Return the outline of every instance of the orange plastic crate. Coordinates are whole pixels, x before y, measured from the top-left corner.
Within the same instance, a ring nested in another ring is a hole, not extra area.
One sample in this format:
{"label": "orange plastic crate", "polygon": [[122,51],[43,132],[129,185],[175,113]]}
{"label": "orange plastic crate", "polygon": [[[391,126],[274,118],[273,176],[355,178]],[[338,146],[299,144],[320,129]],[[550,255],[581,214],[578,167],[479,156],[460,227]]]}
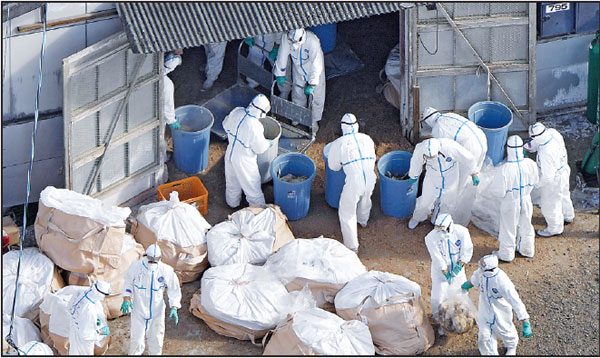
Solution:
{"label": "orange plastic crate", "polygon": [[173,190],[179,192],[179,200],[194,206],[199,210],[201,214],[206,215],[208,211],[207,207],[208,197],[208,191],[198,177],[194,176],[188,178],[164,184],[158,187],[158,200],[169,200],[170,194]]}

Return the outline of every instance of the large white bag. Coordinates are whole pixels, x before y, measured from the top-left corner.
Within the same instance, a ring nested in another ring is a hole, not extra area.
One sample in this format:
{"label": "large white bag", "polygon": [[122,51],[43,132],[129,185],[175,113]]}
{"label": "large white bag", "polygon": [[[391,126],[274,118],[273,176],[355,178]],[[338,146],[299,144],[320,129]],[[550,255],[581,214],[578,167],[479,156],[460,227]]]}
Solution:
{"label": "large white bag", "polygon": [[289,315],[287,319],[277,327],[273,335],[265,348],[264,355],[333,355],[337,356],[350,355],[374,355],[375,351],[368,327],[362,322],[355,320],[346,321],[336,315],[318,308],[314,308]]}
{"label": "large white bag", "polygon": [[[54,275],[55,269],[53,262],[36,248],[27,248],[23,250],[19,282],[18,297],[15,304],[15,315],[20,316],[24,315],[41,301],[50,291]],[[2,256],[2,312],[6,314],[11,314],[15,288],[15,284],[19,255],[19,250],[8,252]]]}
{"label": "large white bag", "polygon": [[179,201],[178,192],[174,191],[170,195],[170,201],[160,201],[140,207],[136,218],[137,222],[132,229],[135,239],[143,245],[145,249],[152,244],[158,243],[162,253],[162,261],[171,266],[182,282],[190,282],[196,280],[208,266],[206,255],[206,233],[211,227],[198,210],[191,205]]}
{"label": "large white bag", "polygon": [[53,350],[47,345],[41,342],[33,340],[29,342],[24,345],[19,347],[19,355],[45,356],[50,356],[54,355]]}
{"label": "large white bag", "polygon": [[333,305],[335,295],[347,282],[366,272],[366,268],[360,261],[357,254],[336,240],[325,238],[317,238],[315,239],[296,239],[280,248],[278,252],[271,255],[264,266],[279,278],[290,292],[300,290],[306,285],[308,285],[319,307],[334,313],[335,309]]}
{"label": "large white bag", "polygon": [[207,234],[208,259],[212,267],[216,266],[239,263],[264,264],[268,257],[286,243],[294,239],[292,232],[287,223],[287,219],[278,206],[266,204],[264,208],[252,207],[240,210],[230,215],[228,220],[214,226]]}
{"label": "large white bag", "polygon": [[[70,323],[70,316],[68,304],[73,297],[90,288],[88,287],[72,285],[64,288],[55,293],[47,295],[40,306],[40,312],[41,334],[43,341],[60,355],[68,355],[68,342]],[[104,354],[108,348],[110,336],[103,336],[102,339],[95,343],[95,354],[98,355]],[[107,322],[103,317],[100,326],[106,326]]]}
{"label": "large white bag", "polygon": [[480,183],[477,188],[476,198],[472,208],[472,216],[471,220],[475,226],[497,239],[499,234],[500,202],[501,198],[492,195],[490,190],[488,190],[499,170],[499,166],[494,166],[488,158],[484,164],[479,174]]}
{"label": "large white bag", "polygon": [[[33,340],[37,341],[41,340],[39,329],[35,326],[31,320],[24,318],[15,315],[12,336],[13,341],[16,346],[20,347]],[[2,340],[2,352],[8,352],[11,348],[5,340],[6,336],[9,334],[10,328],[10,314],[4,312],[2,318],[2,331],[3,335]]]}
{"label": "large white bag", "polygon": [[315,304],[308,290],[290,294],[282,283],[273,275],[262,267],[249,264],[233,264],[220,266],[208,269],[204,274],[201,283],[201,290],[195,293],[190,304],[190,310],[193,314],[202,319],[214,330],[218,333],[243,340],[253,340],[263,337],[269,330],[274,328],[290,313],[315,306]]}
{"label": "large white bag", "polygon": [[341,317],[347,320],[356,319],[368,324],[377,353],[387,355],[413,355],[423,353],[434,343],[435,335],[426,315],[421,294],[420,285],[404,277],[390,273],[375,271],[370,271],[347,283],[338,293],[335,298],[336,313]]}

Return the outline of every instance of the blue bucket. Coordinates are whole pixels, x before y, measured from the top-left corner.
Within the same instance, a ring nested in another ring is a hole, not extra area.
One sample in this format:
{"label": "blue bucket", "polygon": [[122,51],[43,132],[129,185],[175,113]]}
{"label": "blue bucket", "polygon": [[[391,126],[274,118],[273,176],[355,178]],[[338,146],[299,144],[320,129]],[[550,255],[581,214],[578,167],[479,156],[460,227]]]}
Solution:
{"label": "blue bucket", "polygon": [[326,24],[314,27],[310,27],[309,30],[313,32],[320,40],[323,53],[325,54],[332,51],[336,45],[336,23],[329,23],[331,24]]}
{"label": "blue bucket", "polygon": [[342,190],[345,184],[345,180],[346,176],[343,170],[335,171],[331,170],[328,164],[328,156],[330,148],[332,143],[328,143],[323,150],[323,160],[324,160],[326,169],[325,174],[325,197],[328,204],[332,207],[337,209],[339,206],[339,202]]}
{"label": "blue bucket", "polygon": [[[297,220],[306,216],[309,210],[312,180],[316,174],[316,167],[313,161],[308,156],[298,153],[287,153],[277,157],[272,161],[270,169],[273,180],[274,200],[275,204],[279,206],[284,214],[291,220]],[[279,178],[291,173],[293,176],[305,176],[309,179],[296,183],[291,183],[283,181]]]}
{"label": "blue bucket", "polygon": [[205,169],[208,164],[210,138],[211,128],[214,122],[213,114],[207,109],[203,107],[195,105],[186,105],[176,108],[175,115],[181,126],[179,130],[172,130],[173,141],[174,159],[176,166],[185,173],[192,174],[197,173]]}
{"label": "blue bucket", "polygon": [[[400,218],[404,218],[408,217],[413,213],[415,206],[418,187],[418,182],[409,185],[409,179],[403,180],[396,180],[388,177],[384,174],[388,171],[397,176],[402,176],[409,171],[412,154],[404,151],[392,151],[382,156],[377,163],[380,183],[380,191],[381,209],[385,215]],[[411,193],[407,195],[407,190],[411,185],[413,189]]]}
{"label": "blue bucket", "polygon": [[486,153],[491,159],[494,166],[503,161],[506,142],[509,128],[512,123],[513,119],[512,113],[508,107],[501,103],[492,101],[483,101],[473,104],[468,111],[468,118],[484,131],[486,136],[488,149]]}

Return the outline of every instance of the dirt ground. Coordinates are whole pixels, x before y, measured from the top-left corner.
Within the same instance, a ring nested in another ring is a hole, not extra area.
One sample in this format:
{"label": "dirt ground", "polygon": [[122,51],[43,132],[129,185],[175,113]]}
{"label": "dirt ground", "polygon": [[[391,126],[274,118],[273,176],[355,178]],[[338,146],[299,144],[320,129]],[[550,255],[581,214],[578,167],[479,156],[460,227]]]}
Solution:
{"label": "dirt ground", "polygon": [[[503,263],[499,266],[511,277],[531,317],[534,337],[520,340],[517,353],[521,355],[599,355],[599,230],[598,215],[578,213],[574,223],[567,226],[563,235],[551,238],[536,238],[536,258],[517,257],[513,263]],[[398,26],[396,14],[358,20],[338,24],[338,41],[346,41],[366,65],[363,70],[328,81],[326,105],[317,140],[306,153],[317,164],[317,173],[312,185],[310,211],[304,219],[289,222],[297,238],[329,237],[342,241],[336,210],[328,206],[325,200],[323,147],[340,135],[339,120],[344,113],[353,112],[364,124],[360,129],[375,140],[378,157],[392,150],[412,150],[413,146],[401,136],[398,113],[375,89],[379,83],[378,72],[384,65],[388,52],[397,42]],[[373,194],[373,207],[368,227],[359,229],[360,244],[359,257],[368,269],[400,274],[420,284],[428,313],[431,284],[429,255],[422,239],[433,227],[426,222],[413,231],[407,228],[407,220],[384,216],[380,208],[380,187],[378,183]],[[221,336],[214,332],[201,320],[188,312],[191,296],[200,286],[200,280],[183,285],[183,299],[179,326],[168,319],[163,353],[171,355],[261,355],[264,349],[249,342]],[[223,72],[212,90],[205,92],[200,91],[204,75],[204,50],[200,48],[185,50],[183,64],[171,74],[176,86],[176,105],[200,104],[235,83],[235,54],[239,41],[228,44]],[[224,203],[224,164],[222,159],[227,145],[214,135],[211,139],[209,165],[199,176],[209,191],[209,212],[206,218],[213,225],[225,220],[233,211]],[[436,337],[436,343],[424,355],[478,355],[476,328],[465,334]],[[468,276],[476,269],[476,260],[498,248],[497,240],[470,224],[469,228],[475,248],[472,263],[465,268]],[[127,354],[129,335],[129,318],[123,317],[109,322],[114,337],[108,354]],[[571,161],[582,157],[585,149],[576,143],[569,142]],[[170,181],[188,176],[177,170],[171,160],[168,164]],[[535,208],[533,222],[536,229],[546,226],[539,210]],[[262,187],[267,201],[273,203],[273,185],[268,183]],[[478,291],[474,288],[470,293],[471,299],[477,304]]]}

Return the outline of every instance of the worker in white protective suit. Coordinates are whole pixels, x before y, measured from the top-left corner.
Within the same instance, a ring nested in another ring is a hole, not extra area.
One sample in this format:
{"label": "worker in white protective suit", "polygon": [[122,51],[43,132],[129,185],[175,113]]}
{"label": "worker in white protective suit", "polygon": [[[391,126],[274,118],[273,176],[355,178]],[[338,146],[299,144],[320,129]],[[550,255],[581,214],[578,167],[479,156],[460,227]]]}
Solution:
{"label": "worker in white protective suit", "polygon": [[[450,214],[445,213],[441,213],[436,220],[434,224],[434,228],[425,238],[425,243],[431,258],[431,279],[432,283],[431,294],[431,307],[434,320],[439,323],[439,305],[446,300],[448,288],[453,281],[460,283],[464,282],[466,279],[464,267],[471,260],[473,252],[473,244],[468,229],[460,225],[454,223]],[[438,330],[439,335],[445,335],[441,325]]]}
{"label": "worker in white protective suit", "polygon": [[228,136],[229,143],[224,157],[225,165],[226,203],[233,208],[240,206],[242,191],[246,196],[249,205],[260,205],[265,203],[264,195],[261,188],[261,178],[257,161],[257,154],[263,153],[273,145],[272,141],[265,138],[264,133],[264,128],[259,119],[264,118],[271,108],[268,98],[261,93],[253,98],[247,108],[235,107],[223,121],[223,127]]}
{"label": "worker in white protective suit", "polygon": [[[53,356],[54,354],[53,350],[49,346],[44,343],[36,341],[31,341],[18,348],[18,355],[24,356],[26,355],[39,356]],[[12,352],[8,352],[7,356],[8,355],[17,355],[17,353],[13,350]]]}
{"label": "worker in white protective suit", "polygon": [[[414,229],[421,222],[427,219],[428,215],[432,213],[431,222],[435,222],[440,212],[449,213],[453,216],[455,212],[462,210],[461,206],[456,204],[458,199],[460,187],[460,175],[463,171],[471,176],[472,183],[475,187],[480,183],[474,157],[458,143],[453,140],[445,138],[431,138],[417,144],[414,151],[410,162],[409,177],[409,184],[416,183],[422,172],[423,165],[426,165],[426,172],[423,184],[421,196],[417,198],[413,214],[408,224],[409,229]],[[408,190],[412,192],[412,184]]]}
{"label": "worker in white protective suit", "polygon": [[535,251],[534,243],[535,232],[531,222],[533,211],[533,206],[530,193],[539,180],[537,164],[532,160],[524,157],[522,139],[516,134],[507,139],[506,150],[507,156],[505,162],[501,164],[489,187],[492,195],[500,198],[499,237],[498,235],[499,247],[497,254],[499,259],[509,262],[515,258],[515,249],[524,256],[533,258]]}
{"label": "worker in white protective suit", "polygon": [[222,70],[226,50],[227,40],[222,42],[215,43],[209,44],[204,44],[205,51],[207,60],[205,69],[206,77],[203,83],[203,90],[207,90],[211,88],[219,76]]}
{"label": "worker in white protective suit", "polygon": [[291,57],[293,64],[293,76],[292,101],[297,104],[307,108],[307,96],[312,95],[312,130],[314,135],[318,130],[318,122],[321,120],[324,107],[326,84],[324,57],[319,38],[313,33],[301,28],[290,31],[282,36],[274,71],[278,84],[282,85],[286,83],[287,79],[286,75],[288,62],[288,58]]}
{"label": "worker in white protective suit", "polygon": [[528,313],[517,292],[514,285],[504,271],[498,268],[498,258],[494,255],[486,255],[479,262],[479,268],[474,272],[469,281],[465,281],[461,286],[466,291],[475,286],[479,288],[478,318],[478,343],[480,354],[485,355],[499,355],[496,336],[500,338],[507,349],[506,355],[515,355],[519,339],[513,320],[512,309],[516,313],[518,320],[522,322],[522,336],[528,338],[533,335]]}
{"label": "worker in white protective suit", "polygon": [[345,246],[356,252],[359,245],[357,233],[357,220],[363,228],[367,225],[372,205],[371,196],[376,182],[375,167],[376,154],[374,142],[368,135],[358,132],[359,126],[356,118],[353,114],[347,113],[341,118],[341,127],[343,136],[333,141],[328,157],[328,164],[331,170],[338,171],[343,169],[346,177],[344,186],[340,197],[338,213],[342,235]]}
{"label": "worker in white protective suit", "polygon": [[146,338],[148,345],[148,355],[161,355],[165,330],[165,311],[164,292],[166,288],[170,309],[169,317],[173,317],[175,324],[178,325],[178,315],[177,311],[181,306],[181,292],[178,279],[173,269],[161,261],[161,250],[157,244],[151,244],[146,250],[145,257],[135,262],[129,267],[124,276],[123,297],[121,312],[125,315],[131,312],[130,342],[129,355],[141,355],[144,351]]}
{"label": "worker in white protective suit", "polygon": [[164,60],[163,83],[163,113],[166,123],[170,125],[172,129],[180,129],[180,124],[177,120],[175,115],[174,86],[173,82],[167,75],[183,62],[181,56],[183,50],[177,50],[172,52],[167,53]]}
{"label": "worker in white protective suit", "polygon": [[548,237],[562,234],[564,227],[564,223],[571,223],[575,216],[573,205],[570,197],[569,186],[570,169],[564,140],[561,134],[553,128],[547,128],[541,123],[536,123],[528,128],[531,141],[525,145],[526,151],[537,152],[537,161],[540,177],[538,185],[541,197],[540,201],[541,211],[547,223],[547,227],[536,231],[539,236]]}
{"label": "worker in white protective suit", "polygon": [[110,332],[109,328],[106,324],[106,318],[102,304],[102,302],[111,292],[111,287],[110,283],[103,281],[99,281],[90,285],[90,288],[73,297],[68,304],[70,316],[69,337],[69,355],[74,355],[78,356],[87,355],[93,355],[95,343],[101,340],[104,336],[108,336]]}
{"label": "worker in white protective suit", "polygon": [[[435,138],[446,138],[451,139],[457,142],[474,156],[476,169],[480,173],[486,156],[487,148],[487,139],[484,132],[473,122],[455,113],[441,113],[433,107],[427,107],[424,111],[422,120],[432,128],[432,136]],[[464,226],[469,224],[471,217],[471,209],[475,199],[476,191],[476,187],[471,184],[471,179],[466,175],[462,175],[460,180],[461,186],[457,205],[462,209],[453,214],[454,222]]]}

